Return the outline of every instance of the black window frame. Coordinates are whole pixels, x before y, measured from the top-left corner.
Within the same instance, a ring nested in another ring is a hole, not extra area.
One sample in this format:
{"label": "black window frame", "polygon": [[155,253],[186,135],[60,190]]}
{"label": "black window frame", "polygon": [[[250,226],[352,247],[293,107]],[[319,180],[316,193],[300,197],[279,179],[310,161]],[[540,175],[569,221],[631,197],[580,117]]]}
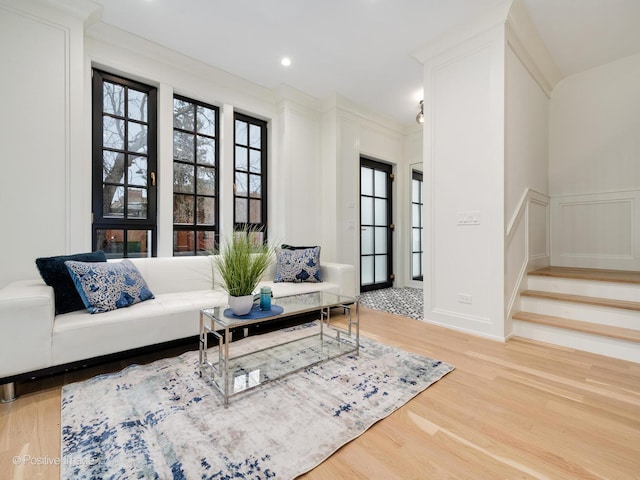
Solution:
{"label": "black window frame", "polygon": [[[262,232],[262,237],[263,241],[267,241],[268,229],[268,122],[260,119],[236,112],[234,115],[234,173],[233,196],[233,215],[234,231],[257,231]],[[246,195],[238,195],[237,180],[239,174],[242,175],[247,175],[247,182],[248,190],[250,190],[250,175],[260,176],[261,180],[260,193],[260,222],[251,222],[251,195],[248,191]],[[238,169],[238,164],[237,153],[238,147],[248,149],[250,155],[251,150],[260,150],[261,154],[261,170],[259,174],[252,173],[249,158],[247,160],[247,170]],[[247,144],[238,143],[237,130],[236,126],[238,121],[245,122],[248,124],[247,135]],[[249,130],[251,126],[259,127],[261,133],[260,142],[260,148],[251,147]],[[238,205],[239,201],[246,199],[247,204],[245,212],[246,216],[239,219]],[[240,221],[246,217],[247,221]]]}
{"label": "black window frame", "polygon": [[[411,237],[411,275],[413,280],[419,281],[423,281],[423,265],[424,249],[423,240],[424,230],[423,219],[424,197],[424,192],[423,173],[416,170],[412,170],[411,207],[411,224],[412,228]],[[413,181],[418,181],[420,186],[420,195],[420,202],[414,202]],[[414,262],[413,263],[414,255],[418,255],[420,260],[420,270],[418,275],[416,276],[413,268]],[[419,230],[419,246],[418,250],[414,250],[414,238],[415,230]],[[415,219],[413,214],[416,204],[419,212],[419,225],[414,224]]]}
{"label": "black window frame", "polygon": [[[124,258],[157,255],[157,93],[157,88],[131,79],[93,68],[92,74],[92,250],[104,250],[109,258]],[[126,156],[127,160],[129,155],[142,156],[146,155],[128,149],[128,145],[124,142],[123,149],[105,148],[103,140],[104,115],[124,121],[125,131],[124,137],[126,140],[129,122],[147,126],[147,154],[146,187],[147,193],[146,218],[132,218],[128,216],[128,169],[123,166],[124,190],[124,198],[123,217],[110,217],[104,215],[103,173],[104,163],[103,151],[119,152]],[[103,101],[103,86],[105,82],[123,86],[125,92],[124,115],[118,115],[105,112]],[[129,116],[127,100],[129,89],[147,93],[147,122],[139,121]],[[137,253],[130,248],[129,231],[151,231],[150,252],[148,245],[146,254]],[[99,230],[122,230],[122,252],[110,251],[108,241],[104,238],[102,243],[97,242]]]}
{"label": "black window frame", "polygon": [[[197,107],[211,109],[215,114],[214,136],[199,132],[197,121],[195,121],[193,130],[177,128],[173,120],[172,125],[173,139],[176,132],[180,132],[193,135],[194,147],[194,162],[187,162],[176,158],[174,144],[172,168],[175,168],[176,163],[186,165],[194,165],[194,193],[176,192],[174,180],[173,185],[173,192],[174,206],[172,210],[173,218],[173,225],[172,246],[173,256],[185,256],[208,255],[218,247],[220,234],[219,228],[220,212],[219,184],[220,180],[219,140],[220,116],[219,107],[191,98],[182,95],[174,94],[173,99],[173,109],[172,118],[174,118],[176,100],[192,104],[194,108],[194,119],[197,119]],[[189,195],[193,197],[194,210],[192,223],[175,223],[175,201],[176,195]],[[198,136],[214,140],[214,164],[199,163],[197,159],[197,146]],[[215,198],[214,224],[198,223],[198,198]],[[214,169],[214,191],[212,195],[198,192],[198,167]],[[176,232],[193,232],[193,249],[181,253],[176,250]],[[205,249],[198,249],[198,232],[213,232],[213,248]]]}

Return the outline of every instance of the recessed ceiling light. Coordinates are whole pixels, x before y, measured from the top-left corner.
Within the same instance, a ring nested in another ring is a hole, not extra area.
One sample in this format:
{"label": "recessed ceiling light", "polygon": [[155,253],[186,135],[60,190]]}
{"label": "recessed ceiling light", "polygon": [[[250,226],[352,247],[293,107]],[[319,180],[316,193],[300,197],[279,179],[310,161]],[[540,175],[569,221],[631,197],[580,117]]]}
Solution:
{"label": "recessed ceiling light", "polygon": [[291,61],[290,58],[286,57],[283,57],[281,60],[281,65],[287,67],[291,65]]}

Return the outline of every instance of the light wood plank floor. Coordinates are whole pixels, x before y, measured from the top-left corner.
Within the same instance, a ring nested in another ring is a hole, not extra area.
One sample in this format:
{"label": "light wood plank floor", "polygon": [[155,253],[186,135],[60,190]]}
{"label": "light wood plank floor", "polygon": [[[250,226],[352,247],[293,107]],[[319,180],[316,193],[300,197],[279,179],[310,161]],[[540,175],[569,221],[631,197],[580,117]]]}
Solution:
{"label": "light wood plank floor", "polygon": [[[361,308],[361,333],[367,337],[453,364],[456,369],[401,408],[338,451],[322,464],[302,477],[306,480],[371,479],[640,479],[640,365],[522,339],[511,340],[504,344],[430,325],[423,322]],[[111,364],[18,385],[19,399],[11,404],[0,405],[0,479],[59,478],[59,467],[46,465],[13,465],[13,456],[52,462],[60,456],[60,392],[63,384],[122,368],[125,362]],[[156,355],[142,359],[150,362]]]}

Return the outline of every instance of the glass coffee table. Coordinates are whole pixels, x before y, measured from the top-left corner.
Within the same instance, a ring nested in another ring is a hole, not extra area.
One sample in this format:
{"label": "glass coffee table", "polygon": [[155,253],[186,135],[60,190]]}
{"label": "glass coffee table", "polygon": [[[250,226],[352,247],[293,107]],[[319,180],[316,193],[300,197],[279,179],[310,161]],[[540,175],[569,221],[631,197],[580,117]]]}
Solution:
{"label": "glass coffee table", "polygon": [[[286,375],[345,354],[359,354],[359,299],[325,292],[314,292],[305,294],[274,298],[272,302],[281,313],[264,318],[244,318],[229,314],[228,307],[207,308],[200,311],[199,374],[211,383],[223,397],[225,409],[229,404],[230,397]],[[244,351],[232,356],[230,343],[232,330],[247,328],[252,325],[267,323],[318,311],[320,316],[314,323],[308,323],[295,327],[284,328],[269,336],[267,342],[259,340],[263,335],[249,336],[235,343],[244,342]],[[331,323],[331,308],[343,308],[347,320],[345,329]],[[218,348],[210,352],[208,343],[209,333],[218,340]]]}

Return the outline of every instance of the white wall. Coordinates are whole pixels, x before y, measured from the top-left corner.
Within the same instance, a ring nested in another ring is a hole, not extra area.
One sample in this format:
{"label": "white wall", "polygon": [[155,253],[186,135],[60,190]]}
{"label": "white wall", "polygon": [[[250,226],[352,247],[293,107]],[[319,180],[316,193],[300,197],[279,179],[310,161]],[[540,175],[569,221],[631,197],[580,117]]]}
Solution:
{"label": "white wall", "polygon": [[554,265],[623,269],[640,269],[640,263],[640,156],[640,54],[619,60],[567,78],[560,82],[552,93],[550,115],[550,192],[553,198],[552,209],[552,261]]}
{"label": "white wall", "polygon": [[[505,34],[502,24],[467,37],[456,43],[449,42],[442,48],[431,48],[424,55],[425,128],[424,135],[425,229],[425,320],[449,327],[499,339],[504,339],[504,80]],[[479,212],[480,225],[458,225],[458,216],[466,212]],[[459,294],[471,296],[471,303],[461,303]]]}
{"label": "white wall", "polygon": [[83,132],[82,103],[82,52],[83,25],[80,18],[28,2],[4,1],[0,4],[0,62],[3,66],[0,99],[2,110],[0,117],[0,155],[4,172],[0,177],[0,203],[3,207],[2,214],[3,231],[1,237],[2,267],[0,271],[0,287],[17,278],[30,278],[37,274],[34,262],[35,258],[67,251],[82,242],[82,235],[77,239],[70,230],[70,225],[75,225],[83,205],[73,189],[77,177],[71,170],[80,157]]}

